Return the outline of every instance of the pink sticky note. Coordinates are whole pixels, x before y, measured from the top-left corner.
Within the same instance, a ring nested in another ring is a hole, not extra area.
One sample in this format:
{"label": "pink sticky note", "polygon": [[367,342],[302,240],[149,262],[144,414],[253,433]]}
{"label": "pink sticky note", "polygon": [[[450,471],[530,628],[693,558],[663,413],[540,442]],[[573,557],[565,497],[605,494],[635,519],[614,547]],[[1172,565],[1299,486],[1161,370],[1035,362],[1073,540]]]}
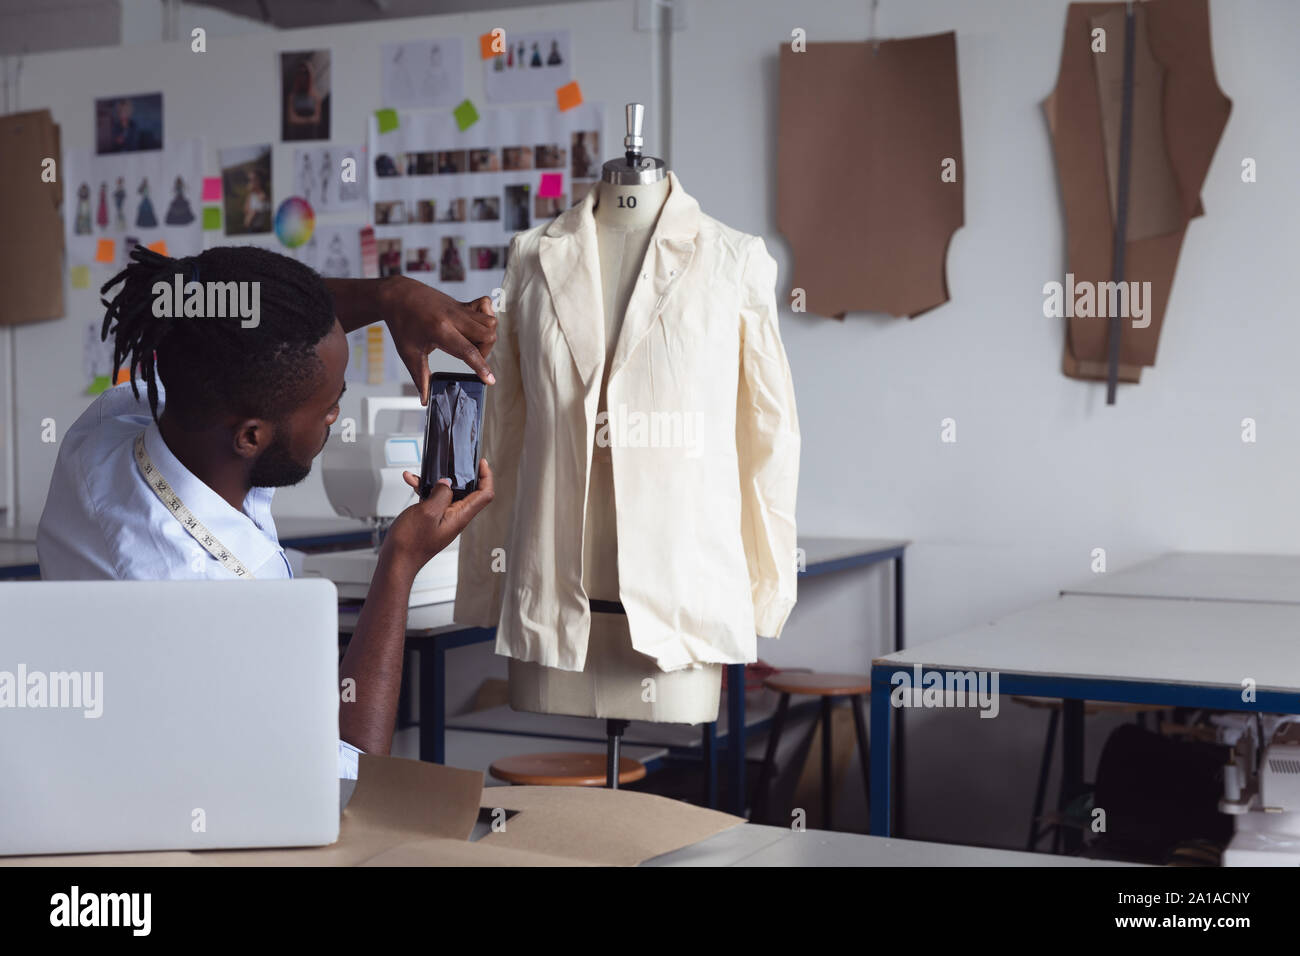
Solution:
{"label": "pink sticky note", "polygon": [[540,198],[557,198],[562,196],[562,173],[542,173],[539,189],[537,195]]}
{"label": "pink sticky note", "polygon": [[222,181],[220,177],[204,177],[202,189],[202,202],[209,202],[220,201],[222,197]]}

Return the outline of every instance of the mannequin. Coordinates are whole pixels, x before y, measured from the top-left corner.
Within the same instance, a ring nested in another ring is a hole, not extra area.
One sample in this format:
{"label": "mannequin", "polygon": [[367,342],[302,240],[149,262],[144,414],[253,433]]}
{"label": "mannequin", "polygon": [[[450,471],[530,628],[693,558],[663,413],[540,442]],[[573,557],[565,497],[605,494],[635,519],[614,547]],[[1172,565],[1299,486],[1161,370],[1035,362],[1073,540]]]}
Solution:
{"label": "mannequin", "polygon": [[[620,608],[613,472],[610,448],[601,444],[599,433],[593,449],[583,546],[583,587],[593,604],[585,669],[578,673],[509,658],[510,705],[517,710],[615,719],[697,724],[717,720],[721,683],[722,665],[698,663],[682,670],[663,672],[654,660],[632,648],[627,620]],[[641,156],[643,106],[629,105],[625,158],[605,162],[594,209],[599,251],[605,331],[605,364],[597,412],[607,413],[606,384],[626,311],[671,186],[663,160]]]}

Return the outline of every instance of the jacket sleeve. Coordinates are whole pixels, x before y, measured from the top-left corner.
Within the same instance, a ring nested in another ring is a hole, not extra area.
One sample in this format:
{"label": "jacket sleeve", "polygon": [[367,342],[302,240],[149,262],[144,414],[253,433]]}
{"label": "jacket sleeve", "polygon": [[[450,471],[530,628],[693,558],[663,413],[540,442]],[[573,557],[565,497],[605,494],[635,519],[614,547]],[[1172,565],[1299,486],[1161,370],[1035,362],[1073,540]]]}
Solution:
{"label": "jacket sleeve", "polygon": [[795,512],[799,463],[800,437],[792,378],[779,333],[776,294],[777,266],[760,236],[752,238],[744,269],[741,311],[741,342],[736,431],[740,483],[742,535],[748,566],[758,636],[777,638],[796,601],[796,533]]}
{"label": "jacket sleeve", "polygon": [[514,297],[522,260],[517,235],[511,241],[510,258],[502,288],[502,307],[497,311],[498,339],[487,361],[496,383],[485,388],[481,454],[494,472],[494,500],[471,521],[460,535],[457,587],[452,621],[471,626],[491,627],[498,625],[504,591],[506,562],[514,560],[506,551],[518,486],[518,470],[524,431],[526,405],[522,389]]}

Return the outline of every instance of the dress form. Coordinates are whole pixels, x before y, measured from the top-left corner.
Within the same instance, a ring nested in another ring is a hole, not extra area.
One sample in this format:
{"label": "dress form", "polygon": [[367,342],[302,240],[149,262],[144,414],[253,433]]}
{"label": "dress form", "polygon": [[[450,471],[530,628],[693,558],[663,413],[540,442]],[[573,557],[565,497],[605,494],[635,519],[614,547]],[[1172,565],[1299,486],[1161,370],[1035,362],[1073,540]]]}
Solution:
{"label": "dress form", "polygon": [[[617,719],[695,724],[716,721],[721,687],[721,665],[701,664],[671,672],[661,671],[653,659],[633,649],[626,618],[622,613],[592,610],[586,669],[575,672],[509,659],[510,702],[515,710]],[[598,190],[594,211],[602,282],[606,362],[601,379],[598,412],[607,412],[606,383],[626,311],[653,236],[655,224],[671,189],[666,170],[660,160],[641,160],[637,148],[637,162],[658,164],[639,176],[616,175],[627,167],[622,159],[606,163],[606,177],[594,187]],[[583,584],[589,600],[617,603],[619,591],[613,467],[610,449],[596,441],[593,446],[584,535]],[[627,182],[610,180],[643,179],[648,181]],[[629,109],[629,130],[634,127]],[[639,134],[639,114],[634,125]]]}

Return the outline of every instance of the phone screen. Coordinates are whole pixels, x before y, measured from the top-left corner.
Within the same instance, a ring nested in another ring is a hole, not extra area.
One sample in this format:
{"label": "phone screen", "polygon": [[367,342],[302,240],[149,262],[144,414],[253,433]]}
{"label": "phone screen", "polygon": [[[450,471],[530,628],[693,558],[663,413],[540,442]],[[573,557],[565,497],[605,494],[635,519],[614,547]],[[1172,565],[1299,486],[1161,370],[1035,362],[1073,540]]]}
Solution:
{"label": "phone screen", "polygon": [[450,478],[454,500],[459,500],[476,489],[481,440],[485,386],[474,374],[435,373],[431,377],[420,488],[420,499],[426,498],[440,479]]}

